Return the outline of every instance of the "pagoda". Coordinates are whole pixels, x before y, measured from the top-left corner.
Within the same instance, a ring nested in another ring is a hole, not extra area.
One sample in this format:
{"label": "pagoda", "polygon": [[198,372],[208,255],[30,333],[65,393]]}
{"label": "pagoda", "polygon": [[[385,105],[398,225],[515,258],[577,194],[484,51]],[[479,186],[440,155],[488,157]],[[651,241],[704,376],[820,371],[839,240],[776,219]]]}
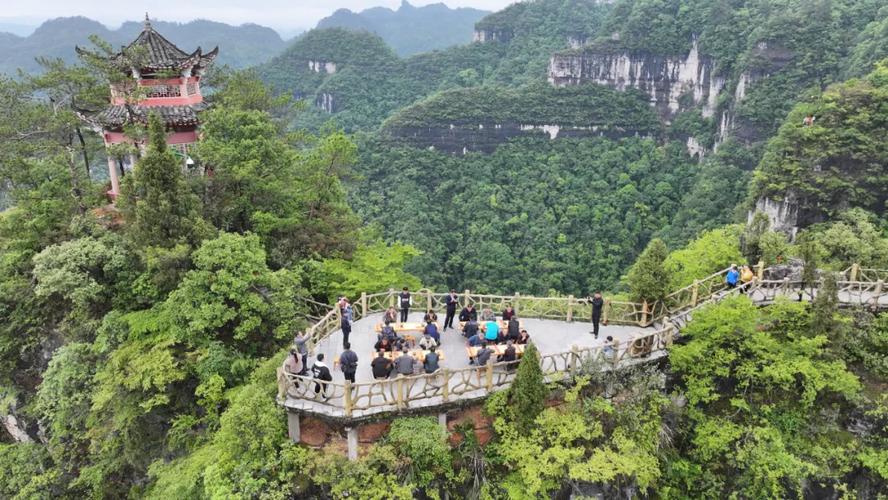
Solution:
{"label": "pagoda", "polygon": [[[111,105],[96,116],[95,120],[101,128],[106,148],[125,143],[144,149],[144,143],[127,136],[123,128],[130,124],[145,124],[150,113],[157,112],[164,122],[167,130],[167,144],[178,151],[183,159],[183,166],[188,162],[188,147],[198,140],[198,112],[204,109],[203,97],[200,90],[200,78],[218,54],[218,47],[204,54],[199,47],[191,53],[186,53],[154,30],[146,13],[143,30],[135,40],[119,52],[103,60],[122,69],[125,78],[111,82]],[[114,199],[120,192],[120,177],[133,168],[136,158],[134,153],[120,159],[109,151],[108,164],[111,187],[109,194]],[[77,52],[82,55],[86,52],[78,47]]]}

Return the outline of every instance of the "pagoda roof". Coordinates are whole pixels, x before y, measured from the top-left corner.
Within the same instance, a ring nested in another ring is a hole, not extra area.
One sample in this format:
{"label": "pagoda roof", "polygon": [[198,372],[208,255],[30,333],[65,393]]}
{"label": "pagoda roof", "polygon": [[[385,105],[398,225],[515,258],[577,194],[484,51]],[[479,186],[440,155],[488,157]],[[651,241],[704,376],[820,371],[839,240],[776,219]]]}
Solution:
{"label": "pagoda roof", "polygon": [[148,115],[153,112],[158,113],[163,121],[168,126],[196,126],[199,122],[197,113],[206,107],[201,104],[190,106],[135,106],[120,105],[110,106],[96,116],[97,121],[104,126],[118,128],[132,121],[147,123]]}
{"label": "pagoda roof", "polygon": [[[145,58],[139,62],[140,69],[144,72],[155,72],[167,70],[179,70],[191,67],[203,68],[209,65],[218,54],[218,47],[204,54],[200,47],[188,54],[157,32],[152,26],[146,13],[143,30],[134,41],[117,53],[110,59],[120,61],[126,52],[135,52],[140,59]],[[78,53],[88,52],[79,47],[75,47]]]}

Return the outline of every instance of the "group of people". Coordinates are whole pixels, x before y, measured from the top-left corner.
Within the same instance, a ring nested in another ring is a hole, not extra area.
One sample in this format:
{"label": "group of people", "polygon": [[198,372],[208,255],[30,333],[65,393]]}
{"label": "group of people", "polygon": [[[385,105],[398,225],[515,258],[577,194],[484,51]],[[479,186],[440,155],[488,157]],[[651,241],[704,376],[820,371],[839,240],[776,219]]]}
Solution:
{"label": "group of people", "polygon": [[725,283],[729,289],[733,289],[739,287],[741,292],[745,293],[749,286],[755,278],[755,274],[749,266],[745,265],[740,268],[735,264],[731,264],[725,278]]}

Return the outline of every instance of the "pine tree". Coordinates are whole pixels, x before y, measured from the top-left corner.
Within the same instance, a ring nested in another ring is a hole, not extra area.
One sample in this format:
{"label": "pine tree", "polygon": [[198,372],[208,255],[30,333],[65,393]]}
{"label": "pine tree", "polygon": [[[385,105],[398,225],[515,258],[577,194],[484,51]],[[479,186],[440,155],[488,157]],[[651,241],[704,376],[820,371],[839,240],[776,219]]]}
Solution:
{"label": "pine tree", "polygon": [[532,342],[527,344],[519,364],[514,382],[509,389],[508,399],[513,410],[519,432],[526,433],[532,429],[536,418],[543,410],[545,406],[545,400],[548,393],[540,365],[540,359],[539,352]]}
{"label": "pine tree", "polygon": [[817,290],[817,294],[812,303],[813,318],[813,322],[812,326],[815,333],[829,333],[836,329],[837,323],[834,315],[838,312],[839,301],[838,296],[838,287],[836,277],[834,273],[825,273]]}
{"label": "pine tree", "polygon": [[138,161],[131,175],[125,178],[122,187],[119,206],[126,220],[129,236],[138,247],[157,246],[169,248],[178,243],[198,243],[205,234],[205,225],[200,217],[199,200],[188,188],[180,161],[166,145],[164,127],[158,115],[152,113],[149,117],[148,126],[149,141],[146,154]]}
{"label": "pine tree", "polygon": [[630,269],[626,277],[632,299],[639,302],[645,301],[651,304],[665,298],[668,293],[668,288],[670,281],[670,276],[664,265],[668,252],[666,245],[661,239],[654,239],[648,245]]}

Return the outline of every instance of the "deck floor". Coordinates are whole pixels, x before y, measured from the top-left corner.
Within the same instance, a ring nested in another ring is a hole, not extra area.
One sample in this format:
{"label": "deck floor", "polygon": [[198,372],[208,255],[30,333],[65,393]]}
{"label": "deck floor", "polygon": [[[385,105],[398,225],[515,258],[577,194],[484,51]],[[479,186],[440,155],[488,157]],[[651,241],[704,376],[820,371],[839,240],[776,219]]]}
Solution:
{"label": "deck floor", "polygon": [[[580,348],[602,346],[608,334],[623,343],[645,330],[639,327],[625,326],[601,326],[597,341],[591,333],[592,325],[588,322],[571,322],[525,318],[521,318],[524,327],[528,332],[531,339],[543,355],[569,351],[574,345]],[[359,360],[356,375],[356,382],[368,382],[373,380],[370,365],[373,355],[373,347],[378,338],[374,326],[382,320],[382,313],[371,315],[353,323],[349,340]],[[458,369],[470,366],[466,353],[466,340],[458,330],[449,329],[441,333],[441,346],[438,350],[444,353],[444,359],[441,363],[442,368]],[[313,363],[314,355],[320,352],[325,354],[327,365],[331,367],[334,381],[345,381],[342,372],[337,368],[333,370],[333,361],[342,351],[342,332],[338,329],[317,345],[314,353],[310,355],[309,366]],[[407,319],[411,322],[421,322],[424,312],[412,312]],[[443,325],[444,315],[439,315],[439,325]]]}

